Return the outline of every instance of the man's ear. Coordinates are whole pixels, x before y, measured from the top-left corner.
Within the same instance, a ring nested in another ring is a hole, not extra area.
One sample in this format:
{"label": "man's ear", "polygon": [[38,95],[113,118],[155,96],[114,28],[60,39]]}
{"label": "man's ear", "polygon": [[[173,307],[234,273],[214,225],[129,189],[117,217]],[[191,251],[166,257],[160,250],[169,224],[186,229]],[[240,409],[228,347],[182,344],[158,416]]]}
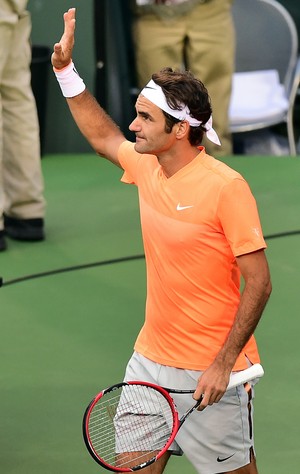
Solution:
{"label": "man's ear", "polygon": [[184,121],[178,122],[176,125],[177,129],[176,130],[176,137],[177,139],[181,139],[185,138],[188,134],[190,125],[189,124],[185,119]]}

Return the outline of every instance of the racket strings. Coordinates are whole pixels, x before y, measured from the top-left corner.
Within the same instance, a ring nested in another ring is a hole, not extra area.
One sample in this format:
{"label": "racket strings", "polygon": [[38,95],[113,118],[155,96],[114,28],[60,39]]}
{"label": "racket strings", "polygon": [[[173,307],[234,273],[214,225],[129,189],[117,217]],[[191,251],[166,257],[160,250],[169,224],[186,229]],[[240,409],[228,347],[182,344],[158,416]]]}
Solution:
{"label": "racket strings", "polygon": [[163,449],[169,439],[172,432],[174,420],[173,411],[165,397],[154,388],[142,385],[124,385],[106,393],[96,402],[91,411],[88,422],[89,439],[92,447],[98,458],[110,465],[116,467],[132,467],[147,462]]}

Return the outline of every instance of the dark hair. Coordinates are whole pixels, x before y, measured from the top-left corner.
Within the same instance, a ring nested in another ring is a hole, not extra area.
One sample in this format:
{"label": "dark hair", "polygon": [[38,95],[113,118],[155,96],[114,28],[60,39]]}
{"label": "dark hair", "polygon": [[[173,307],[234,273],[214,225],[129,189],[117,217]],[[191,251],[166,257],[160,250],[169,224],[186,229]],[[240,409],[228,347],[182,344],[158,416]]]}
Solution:
{"label": "dark hair", "polygon": [[[205,124],[209,119],[212,113],[210,98],[207,90],[203,83],[198,79],[189,71],[181,71],[170,68],[164,68],[159,72],[152,75],[153,81],[161,87],[165,95],[168,104],[171,109],[180,110],[183,104],[187,105],[190,111],[191,116],[202,122],[198,127],[190,126],[189,141],[191,145],[196,146],[202,144],[203,136],[206,131]],[[181,122],[164,111],[166,119],[166,132],[170,133],[175,123]]]}

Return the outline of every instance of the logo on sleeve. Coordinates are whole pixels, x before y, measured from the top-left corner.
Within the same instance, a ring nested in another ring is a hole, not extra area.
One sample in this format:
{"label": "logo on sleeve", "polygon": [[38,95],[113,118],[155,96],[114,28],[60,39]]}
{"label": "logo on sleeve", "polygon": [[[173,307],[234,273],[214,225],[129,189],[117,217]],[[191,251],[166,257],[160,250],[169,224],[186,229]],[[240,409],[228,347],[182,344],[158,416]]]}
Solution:
{"label": "logo on sleeve", "polygon": [[254,227],[253,226],[252,231],[258,238],[260,235],[260,230],[258,228]]}

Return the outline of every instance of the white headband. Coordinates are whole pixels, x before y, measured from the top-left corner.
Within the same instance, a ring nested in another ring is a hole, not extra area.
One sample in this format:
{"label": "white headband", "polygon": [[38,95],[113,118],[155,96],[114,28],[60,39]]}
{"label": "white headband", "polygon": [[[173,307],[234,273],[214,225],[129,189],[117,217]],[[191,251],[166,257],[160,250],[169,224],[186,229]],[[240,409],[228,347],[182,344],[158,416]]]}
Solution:
{"label": "white headband", "polygon": [[[162,88],[151,79],[141,92],[141,94],[165,112],[181,121],[187,120],[191,126],[195,127],[200,126],[202,122],[196,119],[190,115],[190,110],[186,105],[182,104],[182,110],[175,110],[170,108],[167,102],[164,94]],[[217,145],[221,145],[219,138],[212,126],[212,115],[209,119],[205,125],[206,129],[206,135],[209,140]]]}

